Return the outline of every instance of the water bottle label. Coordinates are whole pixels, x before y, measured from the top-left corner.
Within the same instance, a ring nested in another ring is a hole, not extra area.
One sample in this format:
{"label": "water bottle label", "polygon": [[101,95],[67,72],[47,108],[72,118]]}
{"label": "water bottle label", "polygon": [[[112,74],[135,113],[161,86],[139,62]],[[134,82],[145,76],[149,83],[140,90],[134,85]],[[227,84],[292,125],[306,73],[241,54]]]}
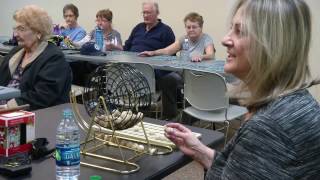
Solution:
{"label": "water bottle label", "polygon": [[58,144],[56,147],[56,153],[55,151],[56,161],[56,165],[61,166],[68,166],[79,165],[80,161],[80,146],[71,146],[62,144]]}
{"label": "water bottle label", "polygon": [[97,45],[99,46],[99,50],[102,50],[103,48],[104,42],[103,33],[101,29],[97,28],[95,32],[95,40]]}
{"label": "water bottle label", "polygon": [[185,43],[183,43],[182,48],[183,51],[187,51],[188,49],[188,45]]}

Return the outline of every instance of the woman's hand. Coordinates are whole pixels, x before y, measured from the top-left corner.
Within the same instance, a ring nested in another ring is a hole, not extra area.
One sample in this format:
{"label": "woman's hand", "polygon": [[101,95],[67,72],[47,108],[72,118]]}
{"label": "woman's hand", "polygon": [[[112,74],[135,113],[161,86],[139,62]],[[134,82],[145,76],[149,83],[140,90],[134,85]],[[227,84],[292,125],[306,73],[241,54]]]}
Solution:
{"label": "woman's hand", "polygon": [[0,105],[0,109],[7,109],[8,108],[7,104],[3,104],[5,105]]}
{"label": "woman's hand", "polygon": [[201,146],[202,143],[200,142],[198,138],[193,135],[191,130],[182,125],[178,123],[170,123],[166,125],[165,132],[165,136],[178,146],[181,151],[185,154],[193,157],[194,156],[196,152],[195,149],[200,146]]}
{"label": "woman's hand", "polygon": [[108,50],[110,51],[114,49],[115,49],[116,46],[110,41],[106,41],[105,47],[107,51]]}
{"label": "woman's hand", "polygon": [[201,55],[194,55],[193,57],[192,55],[191,61],[194,62],[201,62],[203,58],[203,56]]}
{"label": "woman's hand", "polygon": [[166,125],[165,132],[165,136],[169,139],[185,154],[190,156],[201,164],[207,169],[211,166],[214,154],[214,150],[211,149],[206,146],[200,142],[200,140],[196,137],[194,135],[191,130],[182,125],[178,123],[170,123]]}
{"label": "woman's hand", "polygon": [[155,54],[156,56],[155,51],[144,51],[140,53],[137,55],[143,57],[150,56],[155,56]]}
{"label": "woman's hand", "polygon": [[59,23],[59,28],[62,29],[66,29],[68,26],[69,25],[65,22],[64,22],[60,24]]}
{"label": "woman's hand", "polygon": [[69,36],[66,36],[63,41],[65,46],[68,48],[75,48],[75,46],[71,40]]}

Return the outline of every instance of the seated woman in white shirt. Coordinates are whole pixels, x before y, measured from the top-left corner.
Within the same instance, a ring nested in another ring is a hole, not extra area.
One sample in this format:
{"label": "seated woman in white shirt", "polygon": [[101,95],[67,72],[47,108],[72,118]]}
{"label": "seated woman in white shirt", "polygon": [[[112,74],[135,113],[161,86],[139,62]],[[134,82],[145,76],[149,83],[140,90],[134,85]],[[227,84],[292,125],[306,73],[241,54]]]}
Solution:
{"label": "seated woman in white shirt", "polygon": [[139,55],[142,56],[168,55],[173,55],[180,51],[180,54],[185,53],[183,45],[186,40],[188,43],[187,52],[190,56],[191,61],[195,62],[199,62],[203,60],[207,60],[214,59],[215,50],[212,38],[207,34],[202,32],[204,22],[202,16],[194,12],[190,12],[192,13],[187,14],[185,18],[184,17],[184,22],[187,34],[181,37],[173,43],[166,48],[160,49],[153,51],[145,51],[140,53]]}

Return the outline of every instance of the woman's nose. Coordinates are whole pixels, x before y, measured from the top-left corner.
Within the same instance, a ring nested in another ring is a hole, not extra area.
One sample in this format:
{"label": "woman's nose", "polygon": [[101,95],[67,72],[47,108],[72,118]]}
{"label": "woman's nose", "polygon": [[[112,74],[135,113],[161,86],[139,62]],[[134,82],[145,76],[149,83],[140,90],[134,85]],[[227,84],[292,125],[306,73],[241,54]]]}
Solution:
{"label": "woman's nose", "polygon": [[232,46],[233,42],[229,34],[230,33],[226,34],[223,38],[221,42],[223,46],[229,47]]}

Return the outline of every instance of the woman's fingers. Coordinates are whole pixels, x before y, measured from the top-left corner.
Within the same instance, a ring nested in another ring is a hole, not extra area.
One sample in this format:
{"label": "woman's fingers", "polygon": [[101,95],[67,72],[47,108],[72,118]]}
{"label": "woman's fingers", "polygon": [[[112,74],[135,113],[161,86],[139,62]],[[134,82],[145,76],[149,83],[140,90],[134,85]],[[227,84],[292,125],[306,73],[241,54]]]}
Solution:
{"label": "woman's fingers", "polygon": [[143,51],[145,52],[138,53],[138,57],[139,56],[143,57],[148,56],[147,52]]}
{"label": "woman's fingers", "polygon": [[191,130],[179,123],[169,123],[164,126],[174,128],[176,129],[183,132],[191,132]]}

